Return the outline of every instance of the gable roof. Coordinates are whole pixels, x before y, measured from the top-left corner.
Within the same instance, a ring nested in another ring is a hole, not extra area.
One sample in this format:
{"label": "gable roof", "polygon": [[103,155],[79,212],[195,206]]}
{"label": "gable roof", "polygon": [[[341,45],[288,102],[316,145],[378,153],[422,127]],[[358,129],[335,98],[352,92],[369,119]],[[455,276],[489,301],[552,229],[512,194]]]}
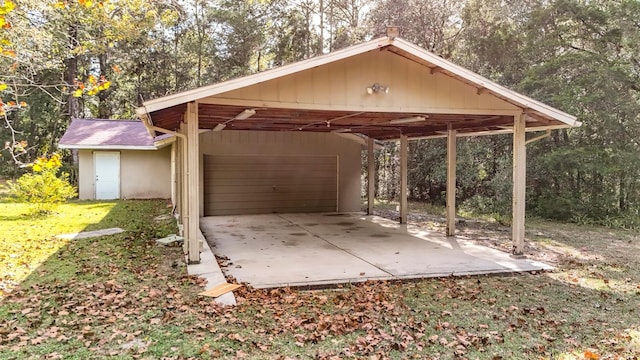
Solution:
{"label": "gable roof", "polygon": [[[357,55],[376,50],[382,50],[389,51],[401,57],[425,66],[425,70],[433,74],[437,72],[444,74],[476,88],[478,93],[487,93],[519,108],[526,114],[554,125],[546,128],[568,128],[582,125],[574,116],[502,86],[469,70],[455,64],[400,38],[383,37],[330,53],[255,74],[147,101],[135,111],[149,128],[154,125],[154,118],[171,118],[171,125],[177,124],[185,110],[187,103],[199,100],[273,80],[349,58]],[[242,111],[242,108],[228,108],[232,112]],[[175,125],[172,130],[165,123],[159,126],[175,131]],[[317,116],[322,114],[315,113],[309,116]],[[218,111],[227,109],[218,107]],[[365,116],[372,116],[368,112]]]}
{"label": "gable roof", "polygon": [[142,122],[138,120],[118,120],[96,119],[73,119],[67,130],[60,140],[58,147],[65,149],[110,149],[155,150],[159,148],[159,142],[172,137],[169,135],[164,135],[154,138],[150,136]]}

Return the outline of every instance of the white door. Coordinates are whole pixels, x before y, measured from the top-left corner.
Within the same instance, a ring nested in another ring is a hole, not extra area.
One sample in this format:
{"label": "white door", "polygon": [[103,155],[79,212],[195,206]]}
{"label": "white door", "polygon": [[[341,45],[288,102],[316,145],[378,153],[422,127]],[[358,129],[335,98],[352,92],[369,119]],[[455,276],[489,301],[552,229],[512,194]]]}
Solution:
{"label": "white door", "polygon": [[110,152],[98,151],[94,153],[95,179],[95,185],[96,199],[116,199],[120,197],[120,152]]}

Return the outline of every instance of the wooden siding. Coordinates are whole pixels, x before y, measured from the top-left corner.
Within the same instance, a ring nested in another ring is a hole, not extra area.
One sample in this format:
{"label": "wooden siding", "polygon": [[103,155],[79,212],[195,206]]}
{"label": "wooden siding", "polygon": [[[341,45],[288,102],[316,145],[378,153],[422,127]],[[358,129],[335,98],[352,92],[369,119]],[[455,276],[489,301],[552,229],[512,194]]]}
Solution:
{"label": "wooden siding", "polygon": [[[492,114],[519,111],[521,109],[489,93],[439,71],[431,71],[428,67],[390,52],[375,50],[336,62],[306,70],[281,78],[267,81],[207,98],[204,102],[234,103],[234,100],[258,105],[287,107],[312,109],[331,106],[336,110],[348,109],[353,110],[407,112]],[[367,94],[366,88],[376,83],[390,88],[389,93]]]}
{"label": "wooden siding", "polygon": [[[360,211],[360,197],[361,147],[359,143],[334,134],[328,134],[297,132],[272,132],[224,130],[220,132],[205,132],[200,135],[200,148],[202,156],[201,175],[205,172],[204,157],[208,155],[221,156],[258,156],[285,157],[297,156],[302,157],[331,157],[338,158],[338,175],[333,171],[333,176],[337,176],[338,211],[349,212]],[[252,181],[253,186],[268,186],[277,185],[284,186],[286,183],[254,179],[246,179],[245,181]],[[200,193],[201,199],[201,212],[205,214],[204,203],[205,183],[204,175],[202,175]],[[312,169],[308,170],[318,176]],[[335,211],[335,203],[331,211]]]}
{"label": "wooden siding", "polygon": [[300,212],[330,212],[336,210],[337,198],[337,156],[222,156],[204,155],[204,181],[205,201],[204,205],[205,215],[221,215]]}

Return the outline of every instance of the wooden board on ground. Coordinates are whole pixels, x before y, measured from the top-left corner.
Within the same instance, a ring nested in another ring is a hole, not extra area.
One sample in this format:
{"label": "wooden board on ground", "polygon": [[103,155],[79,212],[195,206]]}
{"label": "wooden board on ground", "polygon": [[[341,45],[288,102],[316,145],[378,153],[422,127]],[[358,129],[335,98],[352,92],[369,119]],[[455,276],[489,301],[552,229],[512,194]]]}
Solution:
{"label": "wooden board on ground", "polygon": [[214,297],[218,297],[226,293],[234,290],[242,286],[237,284],[222,283],[222,284],[216,286],[199,294],[199,295],[203,296]]}

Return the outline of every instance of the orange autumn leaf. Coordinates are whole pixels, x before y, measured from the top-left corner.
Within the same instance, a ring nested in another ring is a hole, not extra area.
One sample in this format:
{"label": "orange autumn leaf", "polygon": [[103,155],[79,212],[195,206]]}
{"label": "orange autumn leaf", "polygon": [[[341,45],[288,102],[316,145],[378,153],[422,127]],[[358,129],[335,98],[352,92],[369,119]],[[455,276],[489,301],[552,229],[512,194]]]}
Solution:
{"label": "orange autumn leaf", "polygon": [[593,360],[597,360],[601,357],[599,355],[590,351],[585,351],[584,355],[585,359]]}
{"label": "orange autumn leaf", "polygon": [[117,65],[113,64],[115,65],[112,65],[112,70],[117,73],[120,73],[121,72],[121,68]]}

